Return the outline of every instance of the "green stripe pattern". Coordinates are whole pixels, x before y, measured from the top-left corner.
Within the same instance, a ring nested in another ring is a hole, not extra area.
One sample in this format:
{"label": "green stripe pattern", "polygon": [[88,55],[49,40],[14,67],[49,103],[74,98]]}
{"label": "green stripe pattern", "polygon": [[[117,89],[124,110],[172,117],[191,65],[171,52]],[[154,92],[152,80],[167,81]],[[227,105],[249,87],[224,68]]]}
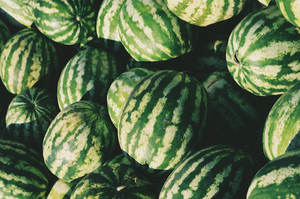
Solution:
{"label": "green stripe pattern", "polygon": [[137,85],[139,81],[148,75],[154,72],[154,69],[140,68],[134,68],[124,72],[113,81],[107,93],[107,105],[109,116],[116,128],[118,127],[118,124],[119,118],[122,112],[122,108],[135,85]]}
{"label": "green stripe pattern", "polygon": [[267,117],[264,128],[263,133],[263,144],[264,152],[267,158],[271,160],[281,155],[290,150],[300,148],[299,140],[300,141],[300,104],[300,82],[287,91],[287,92],[280,96],[271,109]]}
{"label": "green stripe pattern", "polygon": [[35,18],[34,22],[37,28],[45,35],[54,41],[63,44],[70,45],[84,42],[91,37],[95,37],[96,33],[95,28],[97,12],[98,7],[94,6],[94,0],[87,1],[83,0],[55,0],[47,1],[41,0],[37,0],[32,2],[33,11],[33,15]]}
{"label": "green stripe pattern", "polygon": [[119,36],[118,29],[119,15],[122,7],[125,2],[125,0],[104,0],[101,5],[97,16],[96,23],[96,30],[97,36],[101,44],[106,48],[119,55],[123,53],[127,54],[127,52],[124,48]]}
{"label": "green stripe pattern", "polygon": [[32,87],[38,82],[40,82],[40,85],[47,86],[53,82],[53,77],[58,71],[59,62],[58,58],[57,51],[52,41],[42,35],[37,29],[33,28],[26,28],[19,31],[11,37],[6,43],[1,55],[0,60],[0,76],[4,85],[8,91],[14,94],[19,94],[20,92]]}
{"label": "green stripe pattern", "polygon": [[118,137],[121,149],[141,165],[149,165],[149,168],[161,170],[172,170],[192,149],[198,145],[201,140],[203,134],[203,130],[206,126],[208,120],[209,110],[209,106],[206,91],[200,82],[193,77],[185,73],[172,70],[161,70],[153,73],[144,78],[134,87],[125,104],[119,120],[118,129]]}
{"label": "green stripe pattern", "polygon": [[121,10],[118,26],[118,30],[121,41],[128,53],[137,61],[162,61],[177,57],[191,51],[193,48],[193,39],[192,37],[193,33],[191,25],[181,20],[173,14],[162,0],[126,0],[126,1]]}
{"label": "green stripe pattern", "polygon": [[213,0],[200,0],[196,1],[184,0],[164,0],[170,10],[177,16],[181,19],[185,21],[194,25],[201,26],[207,26],[230,18],[240,13],[246,4],[247,0],[231,0],[227,1]]}
{"label": "green stripe pattern", "polygon": [[28,145],[36,148],[41,152],[41,147],[44,136],[50,124],[57,114],[58,110],[56,96],[52,91],[42,88],[32,87],[16,95],[10,103],[7,110],[6,119],[6,124],[9,135],[11,139],[24,143]]}
{"label": "green stripe pattern", "polygon": [[34,18],[32,12],[32,7],[31,3],[34,1],[26,0],[28,1],[20,0],[7,0],[3,1],[0,1],[0,5],[1,9],[2,9],[10,15],[16,20],[25,26],[29,28],[33,24]]}
{"label": "green stripe pattern", "polygon": [[276,5],[272,5],[251,13],[244,18],[234,29],[231,34],[229,39],[226,53],[226,57],[228,69],[237,83],[243,88],[256,95],[262,96],[273,95],[280,95],[287,91],[289,88],[300,80],[300,63],[299,59],[300,53],[300,37],[298,29],[290,23],[284,18]]}
{"label": "green stripe pattern", "polygon": [[94,198],[113,198],[136,199],[157,199],[157,195],[155,191],[153,191],[153,184],[148,182],[144,179],[137,178],[137,174],[134,168],[128,165],[117,163],[113,163],[115,164],[104,165],[84,177],[76,186],[70,198],[71,199]]}
{"label": "green stripe pattern", "polygon": [[298,27],[300,27],[300,17],[299,10],[300,2],[297,0],[288,0],[290,1],[282,0],[275,0],[276,4],[283,15],[289,22]]}
{"label": "green stripe pattern", "polygon": [[248,189],[246,199],[263,199],[284,198],[295,199],[300,197],[299,182],[300,184],[300,148],[295,150],[291,151],[277,157],[266,164],[257,172],[252,181]]}
{"label": "green stripe pattern", "polygon": [[106,108],[96,103],[89,101],[79,101],[68,106],[57,114],[47,130],[43,143],[43,156],[46,164],[50,171],[59,178],[67,182],[77,179],[92,171],[102,165],[107,160],[114,151],[114,149],[117,144],[116,131],[113,125],[110,121]]}
{"label": "green stripe pattern", "polygon": [[174,169],[165,182],[159,194],[159,199],[172,199],[176,198],[195,199],[200,199],[222,198],[226,199],[241,198],[245,197],[248,187],[258,167],[256,162],[248,155],[230,146],[222,145],[216,145],[205,148],[194,153],[183,161]]}
{"label": "green stripe pattern", "polygon": [[78,183],[68,182],[67,182],[61,179],[58,179],[53,186],[50,191],[48,195],[47,194],[47,199],[70,199],[71,193],[72,193],[74,189],[77,184]]}
{"label": "green stripe pattern", "polygon": [[104,50],[96,48],[91,47],[80,51],[74,56],[70,59],[62,71],[59,78],[57,88],[57,97],[60,110],[73,103],[82,100],[88,100],[106,105],[106,98],[107,92],[111,83],[121,74],[122,70],[122,64],[118,61],[114,55]]}
{"label": "green stripe pattern", "polygon": [[40,155],[30,148],[23,144],[14,141],[8,140],[4,140],[0,139],[0,193],[1,198],[21,199],[30,199],[37,198],[35,199],[45,198],[47,188],[48,184],[48,171]]}
{"label": "green stripe pattern", "polygon": [[118,31],[118,27],[119,15],[123,5],[125,2],[125,0],[104,0],[101,5],[100,9],[97,16],[96,26],[96,30],[98,38],[101,38],[108,39],[116,41],[120,41],[120,39]]}

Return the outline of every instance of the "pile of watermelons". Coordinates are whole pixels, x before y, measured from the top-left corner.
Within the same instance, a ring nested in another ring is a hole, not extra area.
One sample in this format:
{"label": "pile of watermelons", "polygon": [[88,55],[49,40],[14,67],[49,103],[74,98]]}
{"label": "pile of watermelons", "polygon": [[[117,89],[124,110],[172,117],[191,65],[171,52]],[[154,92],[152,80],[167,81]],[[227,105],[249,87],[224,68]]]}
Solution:
{"label": "pile of watermelons", "polygon": [[300,22],[300,0],[195,0],[26,0],[0,0],[0,158],[0,198],[35,199],[39,198],[56,199],[66,198],[77,199],[92,198],[111,199],[115,198],[138,199],[244,199],[300,198]]}

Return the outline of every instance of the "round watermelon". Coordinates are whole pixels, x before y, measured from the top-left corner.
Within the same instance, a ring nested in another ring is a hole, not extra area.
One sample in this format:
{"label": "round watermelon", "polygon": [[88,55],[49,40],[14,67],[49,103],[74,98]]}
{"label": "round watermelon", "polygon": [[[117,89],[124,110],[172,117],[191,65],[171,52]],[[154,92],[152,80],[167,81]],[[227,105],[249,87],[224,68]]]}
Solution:
{"label": "round watermelon", "polygon": [[119,119],[118,128],[118,138],[121,149],[127,153],[132,158],[140,164],[147,166],[152,169],[165,170],[171,170],[194,149],[198,147],[204,133],[204,130],[209,119],[210,111],[209,103],[206,91],[201,83],[196,79],[186,73],[172,70],[161,70],[153,73],[142,79],[133,89],[124,105],[122,113]]}

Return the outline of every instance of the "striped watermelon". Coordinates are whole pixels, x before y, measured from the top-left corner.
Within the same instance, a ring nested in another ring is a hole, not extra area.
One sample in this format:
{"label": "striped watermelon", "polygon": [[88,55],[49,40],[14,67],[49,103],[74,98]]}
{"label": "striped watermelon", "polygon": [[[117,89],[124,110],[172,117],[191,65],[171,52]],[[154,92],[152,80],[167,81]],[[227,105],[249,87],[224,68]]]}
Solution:
{"label": "striped watermelon", "polygon": [[49,180],[49,173],[40,155],[29,147],[23,144],[14,141],[8,140],[4,140],[0,139],[0,198],[23,199],[36,199],[45,198],[48,184]]}
{"label": "striped watermelon", "polygon": [[87,42],[85,41],[90,40],[96,36],[95,26],[97,13],[99,8],[97,5],[102,1],[98,1],[91,0],[87,1],[83,0],[54,0],[48,1],[40,0],[36,0],[32,2],[32,12],[35,20],[34,23],[39,30],[45,35],[54,41],[63,44],[69,45]]}
{"label": "striped watermelon", "polygon": [[26,27],[30,28],[33,23],[34,19],[32,12],[32,5],[33,1],[27,0],[6,0],[4,1],[0,1],[0,6],[5,12],[11,16],[17,21]]}
{"label": "striped watermelon", "polygon": [[11,37],[9,39],[6,43],[1,55],[0,60],[0,75],[1,79],[8,91],[14,94],[19,94],[20,92],[32,87],[38,83],[40,86],[47,87],[53,85],[53,80],[55,76],[58,71],[59,61],[56,48],[53,42],[40,33],[36,28],[27,28],[19,31]]}
{"label": "striped watermelon", "polygon": [[153,73],[142,79],[134,88],[124,105],[122,113],[119,120],[118,129],[118,138],[121,149],[141,165],[148,165],[150,169],[165,170],[171,170],[184,158],[190,153],[193,148],[198,147],[208,120],[209,112],[209,104],[206,91],[200,82],[193,77],[185,73],[172,70],[161,70]]}
{"label": "striped watermelon", "polygon": [[43,141],[43,155],[46,165],[52,173],[61,179],[67,182],[79,179],[88,173],[96,169],[109,159],[117,144],[116,132],[114,126],[110,121],[106,108],[96,103],[89,101],[78,101],[68,106],[59,112],[51,123],[47,131]]}
{"label": "striped watermelon", "polygon": [[264,152],[266,156],[270,161],[288,151],[293,150],[300,147],[300,92],[300,82],[299,82],[287,91],[287,92],[280,96],[271,109],[265,122],[263,133],[263,146]]}
{"label": "striped watermelon", "polygon": [[278,198],[295,199],[300,197],[300,192],[299,188],[300,180],[300,149],[296,149],[296,150],[288,152],[284,154],[277,157],[269,162],[260,169],[253,178],[247,192],[247,199],[271,199]]}
{"label": "striped watermelon", "polygon": [[16,141],[21,142],[36,149],[41,152],[41,147],[43,140],[45,134],[50,124],[57,114],[58,110],[57,102],[55,93],[47,89],[33,87],[23,91],[14,97],[10,103],[7,110],[6,119],[6,124],[8,133],[11,139]]}
{"label": "striped watermelon", "polygon": [[100,167],[87,175],[81,180],[77,184],[70,198],[71,199],[95,198],[120,199],[124,198],[129,199],[157,199],[157,193],[153,190],[154,185],[143,178],[138,177],[133,168],[125,164],[116,163],[112,164],[107,164]]}
{"label": "striped watermelon", "polygon": [[247,0],[222,1],[216,0],[200,0],[196,1],[184,0],[164,0],[169,9],[177,16],[181,19],[185,21],[194,25],[201,26],[207,26],[222,21],[229,19],[234,16],[240,13],[246,4]]}
{"label": "striped watermelon", "polygon": [[99,103],[106,106],[106,98],[107,92],[111,83],[124,71],[123,66],[117,59],[114,55],[102,49],[90,47],[85,49],[81,50],[71,58],[62,71],[59,78],[57,86],[57,96],[59,107],[62,110],[67,106],[75,102],[82,100],[88,100]]}
{"label": "striped watermelon", "polygon": [[298,0],[275,0],[276,4],[283,15],[289,22],[298,27],[300,27],[300,18],[299,11],[300,1]]}
{"label": "striped watermelon", "polygon": [[126,0],[121,10],[118,25],[118,32],[122,43],[127,51],[136,61],[157,61],[168,60],[177,57],[186,53],[193,49],[193,41],[194,37],[193,33],[193,29],[191,25],[181,20],[170,12],[163,0]]}
{"label": "striped watermelon", "polygon": [[107,95],[107,105],[109,116],[116,128],[118,128],[118,124],[119,118],[122,112],[122,108],[131,92],[136,84],[142,79],[148,75],[154,72],[154,69],[140,68],[134,68],[125,72],[124,72],[113,81],[108,90]]}
{"label": "striped watermelon", "polygon": [[58,179],[53,186],[50,191],[48,195],[47,194],[47,199],[69,199],[74,189],[77,184],[78,183],[68,182],[67,182],[61,179]]}
{"label": "striped watermelon", "polygon": [[300,80],[300,64],[299,60],[300,52],[300,37],[299,32],[296,27],[289,23],[283,16],[275,4],[251,13],[244,18],[234,29],[231,34],[229,39],[226,53],[226,57],[228,69],[237,83],[243,88],[256,95],[262,96],[273,95],[280,95],[287,91],[289,88]]}
{"label": "striped watermelon", "polygon": [[119,15],[122,7],[125,2],[125,0],[103,0],[98,13],[96,23],[96,30],[97,36],[102,46],[116,54],[124,56],[128,54],[123,45],[121,42],[118,31],[118,27]]}
{"label": "striped watermelon", "polygon": [[224,198],[232,199],[245,198],[246,193],[249,185],[258,168],[257,162],[250,156],[242,151],[230,146],[222,145],[213,145],[215,146],[207,147],[192,154],[183,161],[172,171],[162,188],[159,195],[159,199],[173,199],[177,198],[192,199],[215,199]]}

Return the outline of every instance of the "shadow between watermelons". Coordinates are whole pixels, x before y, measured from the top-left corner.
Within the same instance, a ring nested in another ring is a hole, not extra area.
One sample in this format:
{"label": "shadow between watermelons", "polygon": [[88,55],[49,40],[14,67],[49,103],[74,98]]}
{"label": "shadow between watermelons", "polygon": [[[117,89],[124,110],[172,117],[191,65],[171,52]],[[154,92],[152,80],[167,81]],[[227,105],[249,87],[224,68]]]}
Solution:
{"label": "shadow between watermelons", "polygon": [[131,164],[135,170],[137,177],[144,178],[145,178],[149,181],[148,182],[156,184],[156,189],[158,192],[159,193],[165,181],[172,171],[173,170],[163,170],[153,169],[149,168],[149,165],[147,164],[142,165],[139,163],[126,152],[123,149],[122,151],[125,156],[131,163]]}

